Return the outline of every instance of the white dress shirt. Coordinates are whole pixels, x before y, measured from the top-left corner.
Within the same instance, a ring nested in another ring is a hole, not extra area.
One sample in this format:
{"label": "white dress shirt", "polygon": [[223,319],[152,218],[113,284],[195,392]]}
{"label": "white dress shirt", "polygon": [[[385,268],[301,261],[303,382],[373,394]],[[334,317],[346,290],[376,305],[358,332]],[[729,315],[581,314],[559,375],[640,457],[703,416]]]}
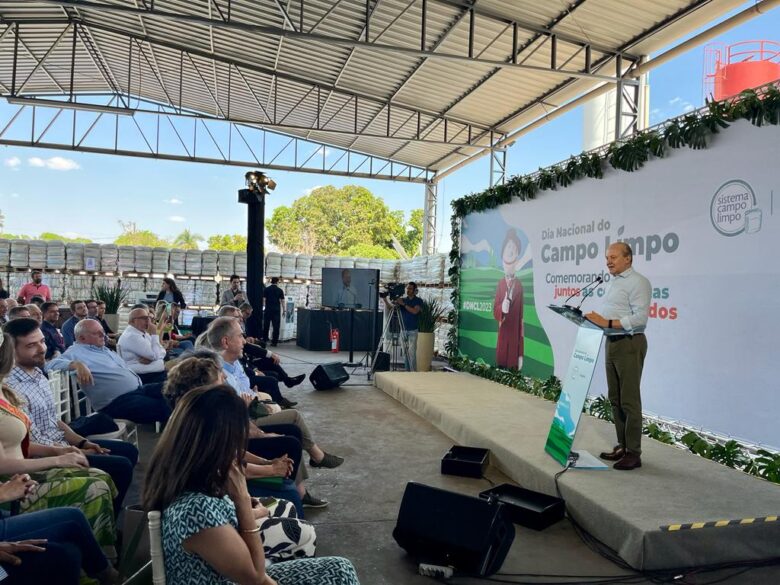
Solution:
{"label": "white dress shirt", "polygon": [[609,287],[605,295],[601,313],[605,319],[618,320],[623,329],[605,329],[606,335],[618,335],[643,333],[647,324],[652,294],[652,288],[648,279],[630,267],[623,272],[612,277]]}
{"label": "white dress shirt", "polygon": [[[127,364],[128,368],[138,374],[160,372],[164,370],[164,358],[167,352],[162,346],[158,335],[150,335],[130,325],[124,330],[117,343],[117,351]],[[147,364],[141,363],[141,357],[152,362]]]}

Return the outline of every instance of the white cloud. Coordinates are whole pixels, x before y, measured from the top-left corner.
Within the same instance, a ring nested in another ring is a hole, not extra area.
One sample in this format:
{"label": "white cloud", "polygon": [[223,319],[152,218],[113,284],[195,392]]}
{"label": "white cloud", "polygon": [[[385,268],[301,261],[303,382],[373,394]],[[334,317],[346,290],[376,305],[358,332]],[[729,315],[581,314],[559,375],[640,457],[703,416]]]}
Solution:
{"label": "white cloud", "polygon": [[11,157],[4,160],[4,166],[14,169],[16,169],[21,163],[22,162],[20,158],[16,157]]}
{"label": "white cloud", "polygon": [[172,222],[181,223],[186,221],[186,218],[185,218],[181,216],[173,215],[175,216],[171,216],[167,219]]}
{"label": "white cloud", "polygon": [[688,112],[690,112],[696,109],[694,105],[690,103],[686,103],[684,106],[683,111],[687,113]]}
{"label": "white cloud", "polygon": [[681,97],[678,96],[673,98],[668,102],[669,104],[670,105],[674,105],[683,101]]}
{"label": "white cloud", "polygon": [[332,151],[331,149],[323,146],[320,146],[315,152],[316,157],[317,156],[322,156],[324,151],[326,157],[330,155]]}
{"label": "white cloud", "polygon": [[39,157],[34,157],[28,158],[28,165],[33,167],[42,168],[47,168],[51,170],[62,171],[66,171],[77,170],[81,168],[79,164],[75,160],[57,156],[46,159],[43,159]]}
{"label": "white cloud", "polygon": [[304,195],[306,196],[310,195],[313,191],[322,187],[323,186],[317,185],[315,186],[304,190]]}
{"label": "white cloud", "polygon": [[180,205],[184,202],[183,201],[175,197],[170,198],[172,199],[167,199],[163,201],[167,203],[168,203],[172,205]]}
{"label": "white cloud", "polygon": [[12,193],[10,196],[13,198],[19,198],[19,194],[17,193]]}

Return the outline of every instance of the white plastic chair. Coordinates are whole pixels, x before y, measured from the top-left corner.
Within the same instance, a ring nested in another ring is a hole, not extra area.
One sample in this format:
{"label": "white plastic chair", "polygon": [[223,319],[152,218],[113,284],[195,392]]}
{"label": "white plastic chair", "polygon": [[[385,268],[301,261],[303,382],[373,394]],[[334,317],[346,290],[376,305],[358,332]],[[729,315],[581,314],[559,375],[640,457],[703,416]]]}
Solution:
{"label": "white plastic chair", "polygon": [[70,423],[71,417],[70,394],[68,378],[66,373],[61,371],[55,371],[50,373],[49,378],[49,384],[52,392],[56,413],[58,418],[66,423]]}
{"label": "white plastic chair", "polygon": [[150,542],[150,553],[152,565],[152,581],[153,585],[165,585],[166,581],[163,551],[161,539],[161,513],[158,511],[150,511],[148,514],[148,526]]}
{"label": "white plastic chair", "polygon": [[[91,435],[87,438],[95,440],[121,440],[130,442],[138,449],[139,449],[137,428],[135,423],[129,420],[123,419],[113,419],[119,430],[108,433]],[[77,418],[80,416],[89,416],[95,413],[90,401],[86,394],[80,387],[77,376],[75,372],[71,372],[69,378],[70,393],[73,405],[73,415]]]}

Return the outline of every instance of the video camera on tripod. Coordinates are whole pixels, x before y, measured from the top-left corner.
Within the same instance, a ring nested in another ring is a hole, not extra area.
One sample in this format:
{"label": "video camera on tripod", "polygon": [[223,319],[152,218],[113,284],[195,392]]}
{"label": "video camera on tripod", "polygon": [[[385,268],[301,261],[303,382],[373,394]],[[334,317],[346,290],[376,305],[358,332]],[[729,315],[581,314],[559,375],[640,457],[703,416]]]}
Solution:
{"label": "video camera on tripod", "polygon": [[379,297],[384,299],[388,297],[391,302],[396,300],[400,298],[405,295],[406,289],[406,285],[402,283],[389,283],[385,285],[385,290],[379,292]]}

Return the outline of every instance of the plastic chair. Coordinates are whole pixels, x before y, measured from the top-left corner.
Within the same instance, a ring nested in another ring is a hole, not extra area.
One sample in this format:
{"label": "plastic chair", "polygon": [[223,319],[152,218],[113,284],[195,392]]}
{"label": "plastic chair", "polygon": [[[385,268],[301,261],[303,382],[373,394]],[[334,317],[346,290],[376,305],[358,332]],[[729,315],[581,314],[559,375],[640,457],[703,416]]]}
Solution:
{"label": "plastic chair", "polygon": [[71,413],[70,394],[68,378],[66,373],[61,371],[50,372],[49,379],[49,383],[52,393],[56,412],[58,418],[66,423],[71,422]]}
{"label": "plastic chair", "polygon": [[[139,449],[137,427],[135,423],[129,420],[123,419],[113,419],[119,430],[109,433],[91,435],[86,438],[97,440],[121,440],[130,442]],[[71,372],[69,378],[70,390],[73,407],[73,415],[77,418],[80,416],[90,416],[95,412],[87,396],[80,387],[77,376],[75,372]]]}
{"label": "plastic chair", "polygon": [[158,511],[150,511],[148,514],[148,526],[150,542],[150,551],[152,566],[152,581],[153,585],[165,585],[166,581],[163,551],[161,539],[161,513]]}

